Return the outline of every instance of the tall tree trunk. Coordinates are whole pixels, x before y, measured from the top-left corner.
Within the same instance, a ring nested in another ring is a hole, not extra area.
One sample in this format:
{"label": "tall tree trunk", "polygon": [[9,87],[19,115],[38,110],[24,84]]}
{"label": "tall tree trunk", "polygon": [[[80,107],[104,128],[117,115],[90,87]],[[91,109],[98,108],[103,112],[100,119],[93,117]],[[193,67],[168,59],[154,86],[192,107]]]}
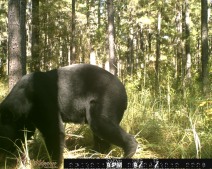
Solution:
{"label": "tall tree trunk", "polygon": [[[44,31],[45,29],[44,34],[44,51],[42,55],[42,59],[43,57],[41,64],[41,66],[40,67],[45,70],[49,69],[48,68],[47,63],[47,56],[49,55],[47,55],[49,43],[48,30],[48,24],[44,24]],[[49,14],[50,13],[46,12],[43,17],[44,23],[48,23],[48,20]]]}
{"label": "tall tree trunk", "polygon": [[130,35],[129,33],[128,41],[128,45],[127,60],[127,71],[130,76],[134,75],[133,74],[134,66],[134,53],[133,38],[134,38],[133,35],[133,26],[132,26],[129,31]]}
{"label": "tall tree trunk", "polygon": [[100,13],[101,7],[101,0],[98,0],[98,29],[100,29],[101,21],[101,11]]}
{"label": "tall tree trunk", "polygon": [[191,61],[190,46],[190,24],[189,9],[189,1],[187,0],[185,0],[185,47],[186,63],[185,73],[186,79],[186,86],[190,86],[191,74]]}
{"label": "tall tree trunk", "polygon": [[182,45],[182,37],[181,39],[182,33],[182,8],[180,3],[176,3],[176,12],[177,10],[176,17],[176,25],[177,37],[176,42],[177,40],[176,55],[176,63],[175,61],[176,67],[175,65],[176,69],[175,75],[176,81],[176,85],[177,89],[180,89],[181,84],[180,86],[182,71],[182,50],[183,52]]}
{"label": "tall tree trunk", "polygon": [[142,64],[144,61],[145,46],[145,42],[144,44],[145,41],[144,39],[143,26],[142,25],[138,26],[140,27],[139,30],[139,37],[140,45],[141,59]]}
{"label": "tall tree trunk", "polygon": [[[25,38],[26,34],[25,30],[23,24],[25,25],[24,20],[25,22],[25,16],[23,15],[25,14],[21,13],[25,7],[21,5],[27,4],[20,0],[9,0],[8,3],[8,52],[9,80],[9,89],[11,90],[12,88],[22,76],[25,71],[23,71],[23,66],[22,66],[24,59],[22,56],[23,52],[26,47],[23,47]],[[24,16],[21,20],[21,15],[22,17]],[[24,30],[22,30],[20,29],[24,29]],[[23,34],[20,33],[25,33]]]}
{"label": "tall tree trunk", "polygon": [[96,54],[94,49],[92,48],[91,47],[90,56],[90,64],[94,65],[98,64],[96,62]]}
{"label": "tall tree trunk", "polygon": [[94,64],[95,66],[96,62],[96,57],[94,49],[92,46],[92,38],[91,34],[90,21],[90,15],[91,11],[90,11],[92,6],[94,2],[91,0],[92,1],[86,0],[87,10],[86,16],[87,20],[87,40],[89,53],[90,57],[89,55],[90,64]]}
{"label": "tall tree trunk", "polygon": [[161,23],[161,11],[158,11],[158,23],[157,28],[156,43],[156,55],[155,70],[155,90],[156,96],[159,92],[159,68],[160,52],[160,39]]}
{"label": "tall tree trunk", "polygon": [[114,18],[114,13],[113,0],[107,0],[107,4],[108,18],[108,33],[109,49],[109,64],[110,72],[115,75],[117,74],[117,66],[115,54],[115,35]]}
{"label": "tall tree trunk", "polygon": [[182,73],[181,71],[182,75],[180,76],[182,76],[181,80],[182,84],[182,91],[184,96],[186,95],[185,90],[187,86],[187,57],[190,56],[190,52],[189,55],[187,55],[188,53],[188,49],[191,50],[188,47],[188,36],[189,38],[188,32],[189,34],[188,28],[188,24],[186,23],[190,22],[188,20],[188,11],[187,13],[188,7],[188,2],[189,1],[185,0],[184,1],[182,5],[182,41],[184,44],[182,51]]}
{"label": "tall tree trunk", "polygon": [[86,9],[87,7],[86,16],[87,21],[86,25],[87,29],[86,28],[87,33],[86,31],[87,35],[87,40],[88,48],[89,52],[91,52],[91,48],[90,35],[90,0],[86,0]]}
{"label": "tall tree trunk", "polygon": [[21,26],[20,24],[21,30],[21,56],[22,72],[22,75],[25,75],[26,73],[26,0],[20,0],[20,20]]}
{"label": "tall tree trunk", "polygon": [[148,52],[150,56],[152,51],[152,45],[151,47],[152,43],[152,32],[151,27],[148,31]]}
{"label": "tall tree trunk", "polygon": [[32,57],[32,61],[31,70],[34,71],[38,71],[40,70],[40,66],[39,49],[39,0],[32,0],[32,33],[31,37],[32,35],[31,53]]}
{"label": "tall tree trunk", "polygon": [[69,65],[74,62],[75,62],[76,56],[75,57],[76,53],[75,36],[75,0],[72,0],[72,21],[71,26],[72,24],[71,28],[72,26],[71,41],[71,58],[69,58]]}
{"label": "tall tree trunk", "polygon": [[207,97],[209,94],[209,76],[208,59],[208,19],[208,1],[206,0],[201,0],[201,32],[202,48],[201,48],[202,72],[201,76],[202,82],[202,87],[203,95]]}

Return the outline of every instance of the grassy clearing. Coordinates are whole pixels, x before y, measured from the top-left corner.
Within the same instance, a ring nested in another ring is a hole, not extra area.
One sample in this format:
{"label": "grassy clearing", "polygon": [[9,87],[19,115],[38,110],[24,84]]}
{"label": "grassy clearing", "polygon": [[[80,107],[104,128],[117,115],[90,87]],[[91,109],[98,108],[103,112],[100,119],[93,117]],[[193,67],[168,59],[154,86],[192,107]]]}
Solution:
{"label": "grassy clearing", "polygon": [[[212,142],[211,126],[212,114],[212,102],[207,100],[203,100],[196,98],[191,97],[191,98],[182,99],[176,100],[179,95],[174,93],[170,95],[169,99],[167,99],[167,95],[161,96],[159,100],[153,97],[149,89],[147,89],[139,92],[135,90],[128,90],[129,102],[129,106],[124,118],[122,124],[128,131],[135,134],[137,138],[142,140],[142,145],[144,145],[155,154],[157,154],[159,158],[212,158],[212,150],[211,152]],[[143,153],[141,152],[141,158]]]}
{"label": "grassy clearing", "polygon": [[[138,89],[134,88],[126,83],[129,100],[128,101],[128,108],[120,125],[128,132],[134,134],[139,144],[139,148],[134,157],[137,158],[212,158],[212,101],[208,100],[202,100],[201,98],[187,95],[186,98],[181,98],[178,93],[173,92],[161,94],[159,98],[155,98],[150,89]],[[92,134],[88,126],[83,125],[66,124],[66,147],[64,151],[64,158],[80,158],[78,157],[94,158],[98,157],[102,158],[119,157],[123,155],[123,153],[121,149],[115,146],[113,146],[108,154],[101,154],[92,150],[93,141],[92,140]],[[49,160],[42,138],[37,131],[32,140],[27,141],[27,145],[23,149],[24,151],[20,150],[19,153],[7,158],[7,162],[3,164],[7,168],[11,168],[11,166],[17,166],[16,161],[18,161],[18,165],[23,167],[23,153],[27,160],[31,159],[36,160],[38,159]],[[6,96],[7,92],[8,91],[4,81],[0,83],[0,99]]]}

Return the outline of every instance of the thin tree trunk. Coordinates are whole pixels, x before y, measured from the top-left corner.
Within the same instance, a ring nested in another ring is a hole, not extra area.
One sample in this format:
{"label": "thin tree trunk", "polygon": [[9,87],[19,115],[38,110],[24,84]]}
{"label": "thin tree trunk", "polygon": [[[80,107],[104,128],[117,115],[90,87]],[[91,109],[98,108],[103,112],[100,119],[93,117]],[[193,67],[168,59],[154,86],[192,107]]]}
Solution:
{"label": "thin tree trunk", "polygon": [[26,0],[20,0],[20,17],[21,29],[21,33],[20,31],[21,35],[21,57],[22,71],[22,75],[25,75],[26,73]]}
{"label": "thin tree trunk", "polygon": [[207,97],[209,93],[209,81],[208,76],[209,76],[208,59],[208,19],[208,1],[206,0],[201,0],[201,34],[202,46],[201,51],[202,59],[202,72],[201,76],[202,80],[202,85],[203,95]]}
{"label": "thin tree trunk", "polygon": [[[42,58],[43,57],[41,64],[43,66],[39,66],[42,67],[45,71],[47,68],[47,55],[49,43],[48,38],[48,25],[46,24],[44,24],[45,29],[43,30],[45,30],[44,33],[44,50]],[[50,15],[46,12],[44,16],[44,23],[47,23],[48,21],[48,15]]]}
{"label": "thin tree trunk", "polygon": [[87,24],[86,22],[87,30],[86,28],[87,33],[86,31],[87,35],[87,40],[89,52],[91,51],[90,36],[90,19],[89,21],[90,17],[90,1],[88,0],[86,0],[86,7],[87,9],[86,14]]}
{"label": "thin tree trunk", "polygon": [[90,22],[90,9],[92,6],[93,5],[93,1],[90,2],[89,0],[86,0],[87,10],[86,16],[87,20],[87,40],[89,53],[90,57],[89,55],[90,64],[96,64],[96,57],[94,49],[92,46],[92,39],[91,35]]}
{"label": "thin tree trunk", "polygon": [[23,59],[21,56],[23,49],[21,45],[23,44],[22,37],[24,41],[24,37],[21,36],[21,28],[23,28],[21,20],[21,16],[22,16],[20,8],[21,1],[19,0],[9,0],[8,3],[8,53],[9,81],[9,89],[11,90],[13,86],[17,83],[17,81],[21,79],[23,72],[23,68],[22,63]]}
{"label": "thin tree trunk", "polygon": [[134,66],[134,53],[133,38],[133,28],[131,27],[129,31],[130,35],[129,33],[128,42],[128,46],[127,61],[127,71],[130,76],[134,75],[133,74]]}
{"label": "thin tree trunk", "polygon": [[75,0],[72,0],[72,24],[71,22],[72,27],[71,40],[71,58],[69,60],[69,65],[74,62],[75,62],[76,56],[75,57],[76,53],[75,36]]}
{"label": "thin tree trunk", "polygon": [[84,52],[83,49],[84,51],[83,46],[83,35],[82,30],[81,28],[80,35],[80,44],[79,48],[80,52],[79,59],[80,59],[80,63],[84,63],[84,58],[85,60],[84,56]]}
{"label": "thin tree trunk", "polygon": [[117,74],[117,66],[115,54],[115,35],[114,18],[114,13],[113,0],[107,0],[107,4],[108,18],[108,32],[109,48],[109,64],[110,72],[115,75]]}
{"label": "thin tree trunk", "polygon": [[32,63],[31,70],[34,71],[38,71],[40,70],[40,66],[39,49],[39,0],[32,0],[32,44],[31,49],[32,59]]}
{"label": "thin tree trunk", "polygon": [[98,29],[100,29],[101,21],[101,14],[100,9],[101,11],[100,7],[101,9],[101,0],[98,0]]}
{"label": "thin tree trunk", "polygon": [[139,31],[139,37],[140,45],[141,57],[141,61],[143,64],[144,60],[145,46],[144,41],[145,41],[144,38],[143,28],[141,24]]}
{"label": "thin tree trunk", "polygon": [[181,82],[183,95],[185,96],[186,82],[186,66],[187,62],[186,47],[186,36],[187,38],[186,33],[186,0],[184,0],[184,2],[182,4],[182,42],[184,45],[182,47],[182,66],[181,71],[182,69],[181,74]]}
{"label": "thin tree trunk", "polygon": [[190,46],[190,24],[189,9],[189,4],[188,0],[185,0],[185,46],[186,62],[186,86],[190,86],[191,74],[191,61]]}
{"label": "thin tree trunk", "polygon": [[92,47],[90,54],[90,64],[94,65],[98,64],[96,62],[96,54],[93,48]]}
{"label": "thin tree trunk", "polygon": [[148,31],[148,52],[150,56],[152,51],[152,45],[151,47],[152,43],[151,45],[152,39],[152,32],[150,28]]}
{"label": "thin tree trunk", "polygon": [[156,43],[156,55],[155,70],[155,91],[157,95],[159,92],[159,68],[160,52],[160,39],[161,23],[161,11],[158,11],[158,23],[157,28]]}
{"label": "thin tree trunk", "polygon": [[176,85],[178,89],[180,89],[180,85],[182,72],[182,50],[183,52],[182,45],[182,39],[180,35],[182,35],[182,9],[180,3],[176,3],[176,12],[177,10],[176,19],[176,30],[178,35],[176,41],[177,41],[176,54],[176,71],[175,76],[177,80],[176,81]]}

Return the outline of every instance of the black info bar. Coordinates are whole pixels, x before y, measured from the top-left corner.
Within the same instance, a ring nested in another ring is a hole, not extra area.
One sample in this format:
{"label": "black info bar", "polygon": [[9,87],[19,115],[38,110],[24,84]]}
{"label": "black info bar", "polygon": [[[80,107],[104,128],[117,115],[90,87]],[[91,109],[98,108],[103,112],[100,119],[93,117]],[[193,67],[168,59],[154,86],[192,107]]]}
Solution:
{"label": "black info bar", "polygon": [[64,169],[75,169],[73,168],[87,169],[89,168],[94,169],[121,168],[131,169],[132,168],[168,168],[166,169],[175,168],[192,168],[212,168],[212,160],[210,159],[64,159]]}

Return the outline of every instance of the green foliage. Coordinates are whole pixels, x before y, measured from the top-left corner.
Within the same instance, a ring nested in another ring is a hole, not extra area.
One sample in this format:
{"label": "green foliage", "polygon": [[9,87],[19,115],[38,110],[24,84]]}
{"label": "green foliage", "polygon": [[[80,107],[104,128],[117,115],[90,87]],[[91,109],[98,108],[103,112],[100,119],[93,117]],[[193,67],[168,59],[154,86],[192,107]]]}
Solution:
{"label": "green foliage", "polygon": [[[135,134],[137,138],[142,138],[142,143],[150,150],[154,151],[153,157],[155,153],[161,158],[211,158],[211,146],[212,141],[211,126],[211,101],[201,100],[198,95],[187,93],[185,98],[181,97],[181,93],[170,94],[170,104],[168,99],[162,99],[167,97],[165,93],[161,91],[160,100],[151,93],[149,88],[141,89],[137,89],[137,84],[133,81],[127,82],[129,100],[128,109],[122,122],[123,127],[127,129],[130,132]],[[173,91],[172,87],[169,91]]]}
{"label": "green foliage", "polygon": [[7,1],[5,0],[1,0],[0,5],[0,78],[3,77],[5,73],[7,52]]}

